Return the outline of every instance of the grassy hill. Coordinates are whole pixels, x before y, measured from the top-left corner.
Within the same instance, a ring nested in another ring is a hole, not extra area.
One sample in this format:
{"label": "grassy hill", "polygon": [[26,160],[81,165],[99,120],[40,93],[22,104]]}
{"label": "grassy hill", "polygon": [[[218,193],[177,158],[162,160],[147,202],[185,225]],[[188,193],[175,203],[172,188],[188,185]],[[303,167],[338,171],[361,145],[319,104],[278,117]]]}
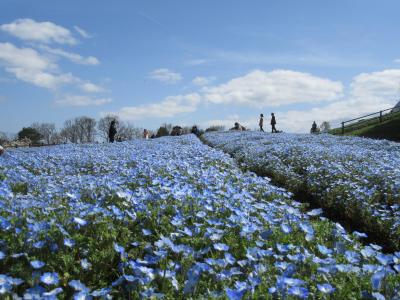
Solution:
{"label": "grassy hill", "polygon": [[[365,121],[358,125],[357,123],[352,126],[348,128],[346,126],[345,135],[365,137],[377,139],[385,139],[400,142],[400,112],[390,114],[390,118],[384,119],[382,123],[378,123],[377,119],[373,119],[369,121]],[[332,134],[341,134],[341,128],[336,128],[331,131]]]}

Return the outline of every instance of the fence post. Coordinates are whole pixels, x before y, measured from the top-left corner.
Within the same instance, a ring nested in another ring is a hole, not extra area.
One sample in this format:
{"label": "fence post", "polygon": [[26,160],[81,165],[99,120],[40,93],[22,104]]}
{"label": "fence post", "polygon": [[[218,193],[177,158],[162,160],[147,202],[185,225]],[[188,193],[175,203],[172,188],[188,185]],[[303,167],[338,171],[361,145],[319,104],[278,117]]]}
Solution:
{"label": "fence post", "polygon": [[344,122],[342,122],[342,136],[344,133]]}
{"label": "fence post", "polygon": [[380,118],[380,123],[382,123],[382,111],[380,111],[380,115],[379,120]]}

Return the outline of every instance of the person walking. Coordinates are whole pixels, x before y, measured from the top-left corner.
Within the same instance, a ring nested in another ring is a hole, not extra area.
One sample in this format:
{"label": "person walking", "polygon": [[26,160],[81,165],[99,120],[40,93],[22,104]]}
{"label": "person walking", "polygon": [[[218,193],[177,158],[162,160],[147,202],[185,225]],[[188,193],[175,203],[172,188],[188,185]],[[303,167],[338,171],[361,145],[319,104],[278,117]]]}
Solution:
{"label": "person walking", "polygon": [[260,114],[260,118],[259,123],[260,131],[264,132],[263,127],[263,114]]}
{"label": "person walking", "polygon": [[276,123],[276,119],[274,113],[271,113],[271,121],[272,133],[277,133],[277,131],[275,127]]}
{"label": "person walking", "polygon": [[108,136],[109,138],[109,142],[113,143],[115,140],[115,136],[117,132],[116,125],[116,124],[115,120],[112,120],[110,124]]}

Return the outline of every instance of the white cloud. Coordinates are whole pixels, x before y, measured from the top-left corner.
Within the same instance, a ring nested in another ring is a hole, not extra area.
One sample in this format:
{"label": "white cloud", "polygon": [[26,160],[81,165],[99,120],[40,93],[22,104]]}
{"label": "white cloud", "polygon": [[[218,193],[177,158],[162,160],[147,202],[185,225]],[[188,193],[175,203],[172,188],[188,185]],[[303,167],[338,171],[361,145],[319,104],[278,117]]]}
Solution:
{"label": "white cloud", "polygon": [[396,63],[400,63],[400,59],[395,59],[394,62]]}
{"label": "white cloud", "polygon": [[364,97],[373,98],[371,97],[382,98],[387,98],[396,97],[400,91],[400,69],[389,69],[370,73],[362,73],[355,77],[351,85],[352,92],[352,96],[360,98]]}
{"label": "white cloud", "polygon": [[51,89],[55,89],[64,84],[69,84],[74,82],[77,80],[71,73],[55,75],[47,72],[39,71],[34,69],[16,68],[6,68],[7,71],[14,74],[17,79],[33,84],[40,87]]}
{"label": "white cloud", "polygon": [[192,60],[187,60],[185,63],[186,65],[193,66],[203,65],[208,63],[210,61],[207,59],[190,59]]}
{"label": "white cloud", "polygon": [[83,91],[91,93],[95,93],[105,91],[102,87],[74,76],[70,73],[60,73],[58,70],[58,66],[48,57],[39,53],[35,50],[31,48],[20,48],[10,43],[0,43],[0,65],[4,66],[6,71],[12,74],[19,80],[30,83],[36,86],[54,90],[63,85],[70,84],[75,85]]}
{"label": "white cloud", "polygon": [[68,44],[73,45],[77,43],[76,39],[72,35],[68,29],[50,22],[37,22],[31,19],[18,19],[13,22],[8,24],[4,24],[0,26],[0,29],[10,34],[23,40],[30,41],[40,42],[45,43],[51,43]]}
{"label": "white cloud", "polygon": [[73,82],[77,79],[70,74],[54,74],[58,66],[51,61],[51,60],[44,56],[39,54],[36,50],[29,48],[19,48],[9,43],[0,43],[0,64],[4,65],[6,71],[13,74],[17,79],[31,83],[37,86],[52,89],[56,89],[59,85]]}
{"label": "white cloud", "polygon": [[65,50],[57,48],[51,48],[47,46],[42,46],[39,48],[51,54],[61,57],[63,57],[75,63],[85,65],[97,65],[100,63],[98,59],[97,58],[92,56],[84,57],[78,54],[65,51]]}
{"label": "white cloud", "polygon": [[311,128],[311,124],[314,120],[318,123],[325,121],[330,121],[335,127],[340,125],[340,122],[383,110],[394,107],[398,99],[400,79],[400,69],[389,69],[381,71],[368,73],[362,73],[354,77],[350,85],[350,89],[349,94],[345,96],[342,100],[333,102],[323,107],[316,107],[306,111],[301,111],[293,110],[281,113],[282,126],[291,131],[298,132],[307,132]]}
{"label": "white cloud", "polygon": [[157,69],[153,71],[149,74],[149,77],[155,80],[157,80],[166,83],[171,84],[179,82],[182,78],[181,74],[177,73],[165,68],[160,68],[162,69]]}
{"label": "white cloud", "polygon": [[21,68],[38,70],[53,69],[57,67],[51,60],[46,57],[41,55],[35,50],[31,48],[19,48],[10,43],[0,43],[0,63],[7,66]]}
{"label": "white cloud", "polygon": [[217,78],[213,77],[208,77],[196,76],[192,81],[193,84],[200,86],[204,86],[209,84]]}
{"label": "white cloud", "polygon": [[162,101],[158,103],[149,104],[129,107],[125,107],[121,108],[118,112],[113,112],[116,114],[122,119],[132,121],[154,118],[165,118],[172,117],[176,115],[184,113],[188,113],[196,111],[197,107],[201,100],[200,94],[195,93],[191,94],[172,96],[166,98]]}
{"label": "white cloud", "polygon": [[338,98],[341,94],[343,90],[342,83],[323,78],[317,77],[307,73],[285,70],[275,70],[270,72],[266,72],[259,70],[255,70],[244,76],[233,79],[226,83],[218,86],[204,89],[205,93],[205,98],[208,102],[216,104],[234,104],[250,106],[260,108],[270,106],[279,106],[297,103],[316,103],[324,101],[331,101]]}
{"label": "white cloud", "polygon": [[96,93],[103,92],[104,90],[102,87],[97,85],[90,82],[83,82],[82,84],[81,82],[80,88],[84,91],[90,93]]}
{"label": "white cloud", "polygon": [[78,26],[74,26],[74,28],[82,37],[87,38],[91,38],[92,36],[86,31]]}
{"label": "white cloud", "polygon": [[85,95],[65,95],[55,101],[56,104],[62,106],[99,106],[112,102],[112,98],[93,98],[89,96]]}

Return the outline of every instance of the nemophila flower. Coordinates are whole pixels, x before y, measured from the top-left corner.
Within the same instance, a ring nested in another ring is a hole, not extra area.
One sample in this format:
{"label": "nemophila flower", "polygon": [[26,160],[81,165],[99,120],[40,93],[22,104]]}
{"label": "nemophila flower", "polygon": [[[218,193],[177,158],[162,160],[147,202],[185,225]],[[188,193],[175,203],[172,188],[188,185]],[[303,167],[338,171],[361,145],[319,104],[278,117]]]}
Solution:
{"label": "nemophila flower", "polygon": [[367,234],[361,232],[355,231],[354,230],[353,235],[355,235],[356,237],[363,238],[367,238]]}
{"label": "nemophila flower", "polygon": [[45,267],[45,263],[41,261],[37,260],[32,261],[30,262],[31,266],[35,269],[39,269],[43,267],[44,265]]}
{"label": "nemophila flower", "polygon": [[118,253],[125,253],[125,251],[124,247],[121,246],[116,243],[114,243],[114,250]]}
{"label": "nemophila flower", "polygon": [[88,292],[91,290],[89,289],[79,280],[72,280],[67,284],[71,287],[76,291],[83,291]]}
{"label": "nemophila flower", "polygon": [[325,294],[329,294],[333,292],[336,289],[329,284],[327,283],[324,284],[317,284],[317,287],[319,291]]}
{"label": "nemophila flower", "polygon": [[61,287],[57,287],[59,288],[56,288],[48,292],[44,292],[42,295],[45,297],[54,297],[63,292],[63,289]]}
{"label": "nemophila flower", "polygon": [[71,248],[75,246],[75,242],[74,240],[69,238],[65,238],[64,241],[64,245]]}
{"label": "nemophila flower", "polygon": [[377,292],[373,292],[372,295],[373,298],[374,296],[374,299],[379,300],[384,300],[386,299],[381,293]]}
{"label": "nemophila flower", "polygon": [[0,251],[0,260],[3,260],[6,256],[4,252]]}
{"label": "nemophila flower", "polygon": [[307,215],[312,216],[318,216],[322,214],[323,212],[324,211],[320,208],[316,209],[314,209],[308,212],[307,211]]}
{"label": "nemophila flower", "polygon": [[223,243],[217,243],[213,245],[214,249],[220,251],[227,251],[229,250],[229,246]]}
{"label": "nemophila flower", "polygon": [[48,285],[57,285],[59,281],[59,278],[58,273],[54,272],[46,272],[40,277],[40,281]]}
{"label": "nemophila flower", "polygon": [[382,280],[385,278],[386,274],[384,271],[379,271],[375,273],[374,273],[371,278],[371,283],[374,290],[379,290],[381,287]]}
{"label": "nemophila flower", "polygon": [[231,300],[238,300],[242,299],[242,298],[246,292],[246,290],[244,289],[235,290],[228,288],[226,288],[226,296]]}
{"label": "nemophila flower", "polygon": [[282,225],[280,226],[283,233],[287,234],[291,232],[292,230],[290,226],[286,224],[282,223],[284,224],[280,224]]}
{"label": "nemophila flower", "polygon": [[393,255],[387,254],[389,255],[387,255],[380,253],[376,255],[376,258],[379,263],[385,266],[390,264],[393,263]]}
{"label": "nemophila flower", "polygon": [[80,226],[85,226],[87,223],[87,221],[79,217],[73,217],[73,222],[79,225]]}
{"label": "nemophila flower", "polygon": [[85,270],[89,270],[91,267],[92,266],[90,262],[85,258],[85,259],[80,260],[81,267]]}
{"label": "nemophila flower", "polygon": [[39,249],[43,248],[45,246],[45,242],[43,241],[38,241],[34,243],[33,242],[33,247]]}
{"label": "nemophila flower", "polygon": [[142,232],[144,236],[148,236],[152,235],[152,231],[148,229],[142,229]]}
{"label": "nemophila flower", "polygon": [[289,295],[293,295],[304,299],[308,297],[309,293],[308,289],[303,287],[295,286],[288,288],[288,293]]}
{"label": "nemophila flower", "polygon": [[89,292],[85,291],[82,291],[78,292],[74,294],[73,295],[73,300],[91,300],[92,298],[92,297]]}
{"label": "nemophila flower", "polygon": [[333,252],[334,251],[322,245],[320,245],[318,244],[317,246],[320,253],[324,255],[331,255]]}
{"label": "nemophila flower", "polygon": [[96,290],[91,293],[92,296],[97,297],[103,297],[108,295],[109,293],[110,295],[111,289],[109,288],[101,288],[103,289]]}

